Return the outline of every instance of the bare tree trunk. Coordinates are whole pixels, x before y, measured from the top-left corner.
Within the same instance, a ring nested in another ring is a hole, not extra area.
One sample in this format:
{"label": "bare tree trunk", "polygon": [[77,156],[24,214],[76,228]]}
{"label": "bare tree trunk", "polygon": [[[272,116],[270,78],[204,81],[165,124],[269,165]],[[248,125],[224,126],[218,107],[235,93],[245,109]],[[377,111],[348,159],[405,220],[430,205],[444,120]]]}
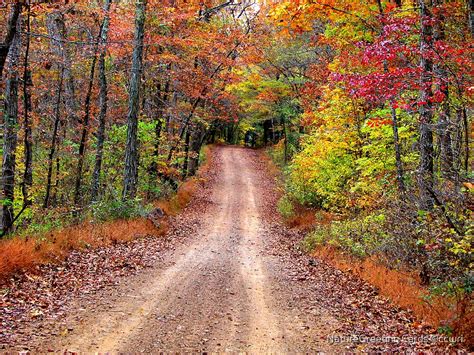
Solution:
{"label": "bare tree trunk", "polygon": [[404,172],[402,159],[401,154],[401,148],[399,136],[398,123],[398,118],[395,109],[392,104],[391,110],[392,122],[392,127],[394,142],[395,158],[396,164],[397,176],[398,188],[401,194],[404,194],[406,191],[404,180]]}
{"label": "bare tree trunk", "polygon": [[136,196],[138,179],[138,162],[139,158],[138,151],[138,125],[139,103],[141,74],[143,63],[143,52],[144,32],[146,12],[146,0],[136,0],[136,24],[132,65],[132,70],[129,93],[129,110],[127,120],[127,140],[125,156],[125,169],[124,176],[123,199],[132,199]]}
{"label": "bare tree trunk", "polygon": [[288,163],[289,157],[289,151],[287,130],[287,126],[286,121],[284,116],[282,116],[281,120],[283,128],[283,132],[284,146],[284,163],[285,165]]}
{"label": "bare tree trunk", "polygon": [[3,156],[2,174],[3,190],[3,205],[2,222],[3,230],[2,235],[10,232],[13,226],[14,220],[14,202],[16,155],[18,123],[18,84],[19,78],[17,65],[18,67],[21,46],[19,30],[19,22],[17,17],[15,36],[11,42],[9,54],[9,66],[5,92],[4,129]]}
{"label": "bare tree trunk", "polygon": [[464,169],[467,175],[470,171],[469,164],[470,156],[469,135],[470,137],[469,126],[469,122],[466,108],[463,104],[462,111],[461,109],[462,114],[464,130],[464,147],[465,151],[464,160]]}
{"label": "bare tree trunk", "polygon": [[100,38],[101,52],[99,58],[99,79],[100,85],[99,102],[100,110],[98,119],[99,125],[96,138],[97,138],[97,146],[94,169],[92,177],[91,198],[92,202],[96,200],[99,193],[100,179],[103,156],[103,149],[105,138],[105,132],[108,98],[108,92],[105,63],[105,59],[107,51],[107,43],[110,20],[110,9],[112,0],[106,0],[104,7],[105,15]]}
{"label": "bare tree trunk", "polygon": [[[164,122],[163,118],[165,113],[165,108],[168,101],[170,86],[170,80],[167,80],[162,94],[161,91],[161,85],[159,82],[157,85],[157,91],[155,103],[156,110],[154,114],[155,118],[155,139],[154,144],[153,159],[149,167],[149,172],[150,186],[156,186],[156,182],[158,175],[158,167],[159,151],[162,131]],[[152,197],[148,193],[148,198]]]}
{"label": "bare tree trunk", "polygon": [[83,169],[86,147],[89,129],[90,113],[90,107],[93,85],[95,73],[95,69],[97,60],[97,55],[95,52],[92,60],[88,88],[85,100],[85,111],[83,120],[83,124],[81,138],[79,148],[79,156],[77,168],[76,177],[74,199],[74,203],[75,205],[79,204],[81,196],[81,190]]}
{"label": "bare tree trunk", "polygon": [[29,115],[31,108],[31,94],[29,88],[33,85],[32,81],[31,72],[29,68],[30,37],[30,28],[31,20],[30,22],[31,14],[29,1],[27,7],[27,11],[26,28],[27,32],[26,39],[24,63],[23,84],[24,121],[23,123],[24,133],[24,140],[25,168],[23,176],[22,188],[23,204],[25,207],[31,204],[29,193],[29,191],[33,183],[33,160],[32,151],[33,147],[32,126]]}
{"label": "bare tree trunk", "polygon": [[[54,123],[51,141],[50,147],[50,151],[48,157],[48,168],[46,190],[45,197],[43,205],[44,208],[48,208],[50,203],[51,187],[52,180],[53,166],[54,157],[56,149],[56,144],[60,122],[60,112],[62,96],[64,70],[61,70],[60,78],[58,84]],[[59,161],[58,164],[57,174],[59,175]],[[58,182],[58,178],[56,181]]]}
{"label": "bare tree trunk", "polygon": [[420,49],[421,55],[420,68],[422,71],[420,81],[420,107],[419,111],[420,117],[420,124],[419,128],[420,132],[419,142],[420,156],[419,174],[418,178],[420,207],[425,210],[432,210],[434,203],[431,192],[434,186],[434,157],[432,124],[433,122],[433,107],[431,100],[433,95],[432,88],[432,79],[433,63],[429,53],[433,43],[432,37],[433,33],[431,22],[431,11],[425,0],[419,0],[420,7],[421,27]]}
{"label": "bare tree trunk", "polygon": [[17,23],[21,12],[21,8],[22,4],[18,1],[12,2],[13,7],[12,8],[10,16],[8,20],[5,39],[0,45],[0,78],[2,77],[4,65],[8,55],[11,46],[17,32]]}

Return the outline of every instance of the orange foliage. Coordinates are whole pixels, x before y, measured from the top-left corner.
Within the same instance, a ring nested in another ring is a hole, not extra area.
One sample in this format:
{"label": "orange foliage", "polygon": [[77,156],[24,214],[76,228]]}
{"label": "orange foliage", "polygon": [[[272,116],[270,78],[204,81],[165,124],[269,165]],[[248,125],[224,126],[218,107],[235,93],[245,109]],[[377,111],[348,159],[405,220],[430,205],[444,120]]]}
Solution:
{"label": "orange foliage", "polygon": [[326,225],[330,223],[336,219],[335,215],[329,212],[314,209],[305,207],[298,204],[294,202],[294,216],[288,218],[285,222],[288,226],[292,228],[296,228],[302,231],[309,231],[313,229],[316,225]]}
{"label": "orange foliage", "polygon": [[[443,299],[428,303],[422,299],[422,296],[429,293],[428,289],[421,285],[419,277],[414,273],[403,272],[387,268],[372,258],[362,260],[354,258],[340,252],[333,247],[327,246],[315,249],[314,255],[342,271],[352,273],[374,286],[379,290],[380,294],[388,298],[394,303],[400,307],[412,310],[417,317],[431,325],[437,327],[445,324],[447,320],[452,320],[452,326],[456,333],[463,334],[467,344],[474,344],[474,319],[472,311],[466,301],[459,301]],[[420,325],[415,323],[413,326]]]}
{"label": "orange foliage", "polygon": [[49,233],[43,240],[35,238],[28,238],[24,239],[16,238],[0,241],[0,281],[5,279],[12,274],[19,271],[31,271],[38,265],[50,262],[55,262],[63,260],[72,250],[80,250],[119,243],[124,243],[139,238],[149,236],[158,236],[163,235],[166,231],[166,222],[158,229],[154,226],[152,222],[144,218],[130,220],[120,220],[108,222],[100,225],[85,222],[76,226],[70,227]]}
{"label": "orange foliage", "polygon": [[164,211],[166,215],[174,216],[183,208],[188,204],[197,188],[197,184],[202,180],[198,178],[191,178],[183,183],[180,187],[176,195],[172,199],[168,200],[160,200],[154,203],[154,206],[160,208]]}
{"label": "orange foliage", "polygon": [[[166,220],[162,221],[157,229],[151,221],[145,218],[138,218],[130,220],[118,220],[97,224],[87,222],[48,233],[41,238],[16,238],[0,240],[0,283],[14,273],[22,271],[33,271],[36,266],[47,263],[62,261],[72,250],[81,250],[120,243],[126,243],[136,239],[150,236],[157,237],[164,235],[167,231],[168,227]],[[155,207],[161,207],[167,215],[175,215],[188,204],[197,188],[198,183],[203,182],[202,178],[194,177],[184,182],[180,187],[176,195],[169,201],[159,201],[155,203]],[[208,171],[211,158],[210,149],[208,149],[206,164],[200,167],[198,177]]]}

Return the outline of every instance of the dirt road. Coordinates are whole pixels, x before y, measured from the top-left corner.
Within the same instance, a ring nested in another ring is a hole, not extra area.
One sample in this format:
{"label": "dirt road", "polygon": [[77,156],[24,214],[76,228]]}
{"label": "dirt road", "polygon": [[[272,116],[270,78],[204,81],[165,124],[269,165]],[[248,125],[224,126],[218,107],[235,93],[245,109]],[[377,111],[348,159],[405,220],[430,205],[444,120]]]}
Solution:
{"label": "dirt road", "polygon": [[133,278],[123,286],[111,307],[91,314],[83,320],[71,335],[60,341],[62,348],[74,351],[125,351],[184,351],[189,350],[271,352],[331,350],[325,337],[337,327],[337,321],[320,309],[314,309],[308,313],[296,303],[288,287],[289,277],[285,276],[277,258],[265,252],[265,239],[269,237],[259,212],[259,191],[263,190],[246,150],[239,148],[218,149],[219,173],[220,177],[212,190],[212,206],[202,217],[204,221],[203,226],[189,245],[177,250],[169,256],[166,266]]}
{"label": "dirt road", "polygon": [[[450,344],[439,344],[426,337],[435,333],[433,329],[416,321],[411,312],[395,307],[372,287],[348,272],[342,272],[300,250],[301,233],[282,224],[275,207],[278,197],[273,176],[267,172],[268,165],[263,161],[259,152],[238,147],[216,147],[213,153],[212,164],[191,203],[182,213],[170,219],[171,227],[166,236],[143,238],[129,243],[72,253],[62,264],[45,266],[37,275],[24,275],[12,280],[1,300],[4,306],[0,315],[0,349],[37,351],[110,352],[197,352],[300,353],[355,351],[413,351],[444,352],[454,350]],[[344,341],[339,344],[330,341],[335,335]]]}

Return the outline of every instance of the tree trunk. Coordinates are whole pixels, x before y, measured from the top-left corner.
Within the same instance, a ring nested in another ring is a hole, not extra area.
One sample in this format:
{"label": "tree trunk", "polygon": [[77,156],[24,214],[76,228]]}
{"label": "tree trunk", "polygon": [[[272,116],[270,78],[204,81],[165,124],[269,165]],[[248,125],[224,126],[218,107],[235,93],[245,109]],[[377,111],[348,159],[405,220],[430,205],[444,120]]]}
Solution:
{"label": "tree trunk", "polygon": [[32,80],[31,72],[29,68],[30,37],[30,19],[31,15],[30,10],[30,5],[28,2],[27,9],[26,30],[27,30],[24,61],[23,84],[24,121],[23,123],[24,133],[24,140],[25,168],[23,176],[22,188],[23,204],[25,207],[31,204],[29,193],[33,183],[33,159],[32,152],[33,148],[32,125],[29,115],[31,108],[31,93],[29,88],[33,85]]}
{"label": "tree trunk", "polygon": [[398,123],[398,118],[395,109],[392,104],[391,110],[392,122],[392,128],[394,141],[394,145],[397,175],[398,188],[400,193],[403,194],[405,193],[406,189],[404,181],[404,173],[403,164],[401,156],[401,149],[399,136]]}
{"label": "tree trunk", "polygon": [[187,176],[194,176],[196,173],[199,166],[200,154],[201,148],[203,144],[206,135],[202,126],[198,125],[194,130],[190,140],[190,149],[193,154],[189,157],[188,170]]}
{"label": "tree trunk", "polygon": [[[46,190],[45,197],[43,205],[44,208],[48,208],[50,203],[51,188],[53,168],[53,164],[56,147],[56,142],[57,140],[60,121],[60,111],[62,96],[64,70],[62,70],[60,76],[57,92],[57,97],[55,111],[55,116],[53,129],[50,147],[50,151],[48,157],[48,168]],[[59,176],[59,166],[57,173]]]}
{"label": "tree trunk", "polygon": [[283,132],[284,146],[284,164],[286,165],[288,162],[289,158],[288,143],[287,126],[286,121],[284,116],[282,116],[281,120],[283,128]]}
{"label": "tree trunk", "polygon": [[[168,101],[170,85],[170,80],[167,80],[162,94],[161,89],[161,85],[159,82],[157,85],[157,91],[155,103],[156,111],[154,114],[155,118],[155,138],[154,145],[153,158],[151,163],[148,169],[149,173],[150,186],[156,186],[156,182],[158,175],[158,164],[160,143],[164,120],[163,119],[165,111],[166,104]],[[148,198],[151,199],[151,194],[148,194]]]}
{"label": "tree trunk", "polygon": [[[97,61],[97,57],[99,48],[99,42],[101,42],[102,36],[102,30],[108,21],[107,14],[100,27],[99,32],[99,36],[97,45],[95,45],[94,52],[91,64],[89,80],[88,84],[88,88],[85,100],[85,106],[82,131],[79,149],[79,157],[78,161],[76,178],[74,198],[74,204],[77,205],[80,203],[81,197],[81,190],[83,170],[84,161],[85,157],[85,153],[87,146],[87,141],[89,132],[90,110],[93,86],[95,74],[95,70]],[[109,2],[105,5],[110,7]],[[108,12],[107,8],[103,9]]]}
{"label": "tree trunk", "polygon": [[474,37],[474,0],[467,0],[468,2],[469,21],[469,25],[472,37],[473,35]]}
{"label": "tree trunk", "polygon": [[[452,126],[451,121],[451,115],[449,103],[449,80],[447,70],[443,67],[443,63],[439,62],[434,65],[434,72],[437,78],[437,86],[436,90],[443,94],[444,98],[441,108],[438,123],[438,132],[440,145],[441,165],[441,172],[444,177],[449,178],[455,178],[454,160],[452,144],[452,135],[451,130]],[[445,19],[442,11],[437,11],[437,16],[434,28],[434,41],[446,41],[444,26]],[[437,7],[443,4],[443,0],[435,0],[434,3]]]}
{"label": "tree trunk", "polygon": [[464,169],[467,175],[470,173],[469,161],[470,157],[470,150],[469,139],[470,135],[469,128],[469,123],[466,106],[465,108],[464,104],[461,110],[463,121],[464,131],[464,147],[465,151],[464,160]]}
{"label": "tree trunk", "polygon": [[97,53],[94,53],[91,65],[89,80],[87,92],[85,100],[85,107],[82,130],[81,138],[79,148],[79,155],[76,176],[75,188],[74,197],[74,204],[77,205],[79,204],[81,197],[81,193],[82,177],[85,154],[86,148],[89,129],[90,113],[90,108],[93,85],[95,73],[95,69],[97,60]]}
{"label": "tree trunk", "polygon": [[94,169],[92,175],[91,198],[92,202],[96,200],[99,194],[100,178],[103,156],[103,149],[105,138],[105,131],[108,100],[108,91],[105,63],[105,59],[107,52],[107,44],[110,21],[110,11],[112,0],[106,0],[104,7],[105,15],[100,36],[100,40],[101,52],[99,58],[99,81],[100,85],[99,102],[100,110],[98,119],[99,125],[96,137],[97,141],[97,145]]}
{"label": "tree trunk", "polygon": [[66,27],[63,13],[59,11],[54,11],[47,15],[46,24],[50,38],[51,36],[51,46],[57,57],[62,62],[61,66],[64,71],[64,103],[68,119],[74,124],[79,124],[77,114],[78,110],[75,92],[75,84],[73,75],[71,57],[66,42]]}
{"label": "tree trunk", "polygon": [[185,155],[183,165],[182,174],[182,178],[185,179],[187,177],[188,173],[189,152],[190,136],[190,127],[188,127],[185,137]]}
{"label": "tree trunk", "polygon": [[11,42],[9,54],[9,66],[5,93],[4,128],[3,157],[2,173],[3,191],[3,206],[2,221],[3,231],[2,235],[9,233],[13,227],[14,219],[14,201],[15,179],[16,155],[18,123],[18,83],[19,79],[17,67],[19,62],[21,40],[19,32],[19,22],[17,18],[15,35]]}
{"label": "tree trunk", "polygon": [[[393,102],[390,103],[391,107],[392,127],[394,141],[395,159],[396,165],[398,189],[401,195],[404,195],[406,191],[404,180],[404,173],[403,164],[401,156],[401,151],[399,135],[398,122],[398,118],[394,107]],[[379,11],[381,16],[384,16],[383,6],[382,5],[381,0],[377,0]],[[386,75],[389,71],[387,60],[384,60],[384,72]],[[396,1],[397,6],[399,7],[403,6],[401,1]],[[382,28],[382,35],[384,31]]]}
{"label": "tree trunk", "polygon": [[125,156],[124,189],[123,187],[123,199],[132,199],[136,196],[138,179],[138,126],[139,96],[143,56],[143,50],[144,32],[146,12],[146,0],[136,0],[136,24],[132,65],[132,70],[129,93],[129,110],[127,120],[127,140]]}
{"label": "tree trunk", "polygon": [[11,46],[17,32],[17,24],[21,11],[21,6],[22,6],[21,2],[15,1],[17,2],[12,2],[12,8],[10,16],[8,20],[5,39],[0,45],[0,79],[1,79],[3,72],[4,65],[8,55]]}
{"label": "tree trunk", "polygon": [[431,22],[431,11],[425,0],[419,0],[421,21],[421,30],[420,49],[421,55],[420,68],[422,72],[420,79],[420,107],[419,111],[420,117],[419,134],[420,163],[418,174],[418,179],[420,207],[425,210],[432,210],[434,203],[431,191],[433,191],[434,183],[434,157],[432,123],[433,123],[433,107],[431,100],[433,95],[432,88],[432,79],[433,63],[429,53],[433,43],[432,39],[433,33]]}

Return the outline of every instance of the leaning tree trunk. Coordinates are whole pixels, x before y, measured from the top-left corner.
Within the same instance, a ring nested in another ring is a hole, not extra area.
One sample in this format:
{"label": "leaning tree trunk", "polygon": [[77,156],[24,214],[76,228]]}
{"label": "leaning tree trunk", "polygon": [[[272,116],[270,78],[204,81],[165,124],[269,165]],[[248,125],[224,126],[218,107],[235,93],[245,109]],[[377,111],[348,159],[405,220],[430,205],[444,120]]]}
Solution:
{"label": "leaning tree trunk", "polygon": [[433,137],[432,127],[433,119],[433,107],[431,100],[433,95],[432,88],[432,79],[433,63],[430,57],[430,50],[433,44],[432,36],[433,32],[431,21],[431,12],[425,0],[420,0],[421,33],[420,46],[421,57],[420,64],[421,73],[420,82],[420,110],[419,108],[420,120],[419,131],[420,135],[419,140],[420,158],[418,182],[419,190],[420,207],[425,210],[429,210],[433,208],[434,201],[432,197],[434,184],[434,160]]}
{"label": "leaning tree trunk", "polygon": [[[82,131],[79,149],[79,156],[76,177],[74,200],[75,205],[79,205],[81,198],[81,191],[83,172],[83,168],[86,150],[89,131],[90,114],[92,93],[96,66],[99,47],[99,43],[102,42],[103,32],[104,26],[108,25],[109,20],[106,15],[99,29],[99,38],[97,39],[97,43],[94,47],[93,57],[91,63],[88,87],[85,100],[84,116],[82,124]],[[110,2],[108,1],[105,6],[105,11],[108,12],[110,8]]]}
{"label": "leaning tree trunk", "polygon": [[122,196],[124,200],[128,198],[132,199],[136,196],[138,180],[138,162],[139,158],[138,151],[138,119],[141,73],[142,69],[143,53],[144,32],[146,12],[146,0],[136,0],[136,24],[132,65],[132,72],[130,81],[129,96],[129,110],[127,120],[127,138],[125,158],[124,184]]}
{"label": "leaning tree trunk", "polygon": [[13,2],[13,5],[10,16],[8,20],[5,39],[0,45],[0,79],[1,79],[3,72],[4,65],[8,55],[11,46],[13,42],[17,32],[17,24],[21,11],[22,3],[17,1],[18,2]]}
{"label": "leaning tree trunk", "polygon": [[[20,47],[20,40],[19,29],[18,27],[10,46],[8,77],[6,83],[5,97],[4,102],[5,106],[4,113],[4,131],[3,154],[2,176],[3,188],[3,210],[2,217],[3,235],[11,231],[14,221],[14,206],[15,176],[16,156],[18,121],[18,71],[17,67],[19,63]],[[19,27],[18,20],[15,25]]]}
{"label": "leaning tree trunk", "polygon": [[112,0],[106,0],[104,7],[105,15],[100,37],[101,52],[99,58],[99,81],[100,85],[99,102],[100,110],[98,118],[99,124],[96,137],[97,141],[97,146],[94,169],[92,175],[91,198],[92,202],[96,200],[99,193],[100,178],[102,166],[104,141],[105,141],[105,131],[108,100],[108,92],[105,63],[105,59],[107,52],[107,44],[110,19],[110,9]]}
{"label": "leaning tree trunk", "polygon": [[288,137],[287,126],[286,121],[284,116],[282,114],[281,121],[283,127],[283,131],[284,147],[284,162],[285,166],[288,162],[289,158],[289,146]]}
{"label": "leaning tree trunk", "polygon": [[191,127],[188,127],[188,128],[185,135],[185,142],[184,159],[182,171],[182,178],[185,179],[188,175],[189,152],[190,136],[191,136],[190,131]]}
{"label": "leaning tree trunk", "polygon": [[474,37],[474,0],[467,0],[468,4],[469,21],[469,25],[472,37],[473,35]]}
{"label": "leaning tree trunk", "polygon": [[76,175],[75,190],[74,195],[74,204],[78,205],[81,199],[81,191],[83,170],[86,148],[89,130],[90,113],[92,92],[94,80],[96,63],[97,61],[97,49],[95,49],[94,54],[91,65],[90,72],[88,87],[85,100],[84,116],[82,124],[82,131],[80,143],[79,148],[79,155],[77,168]]}
{"label": "leaning tree trunk", "polygon": [[[156,109],[154,113],[155,119],[155,132],[154,145],[153,156],[152,161],[148,169],[149,171],[149,183],[152,188],[156,186],[158,175],[158,165],[160,149],[160,144],[164,121],[163,119],[165,112],[165,108],[168,101],[170,86],[170,82],[169,78],[166,82],[163,93],[161,93],[161,83],[157,83],[157,92],[155,98],[155,105]],[[148,199],[152,198],[151,190],[148,194]]]}
{"label": "leaning tree trunk", "polygon": [[466,174],[470,174],[470,167],[469,163],[470,157],[470,138],[469,121],[466,107],[463,105],[461,110],[460,110],[462,118],[464,130],[464,152],[465,150],[464,159],[464,169]]}

